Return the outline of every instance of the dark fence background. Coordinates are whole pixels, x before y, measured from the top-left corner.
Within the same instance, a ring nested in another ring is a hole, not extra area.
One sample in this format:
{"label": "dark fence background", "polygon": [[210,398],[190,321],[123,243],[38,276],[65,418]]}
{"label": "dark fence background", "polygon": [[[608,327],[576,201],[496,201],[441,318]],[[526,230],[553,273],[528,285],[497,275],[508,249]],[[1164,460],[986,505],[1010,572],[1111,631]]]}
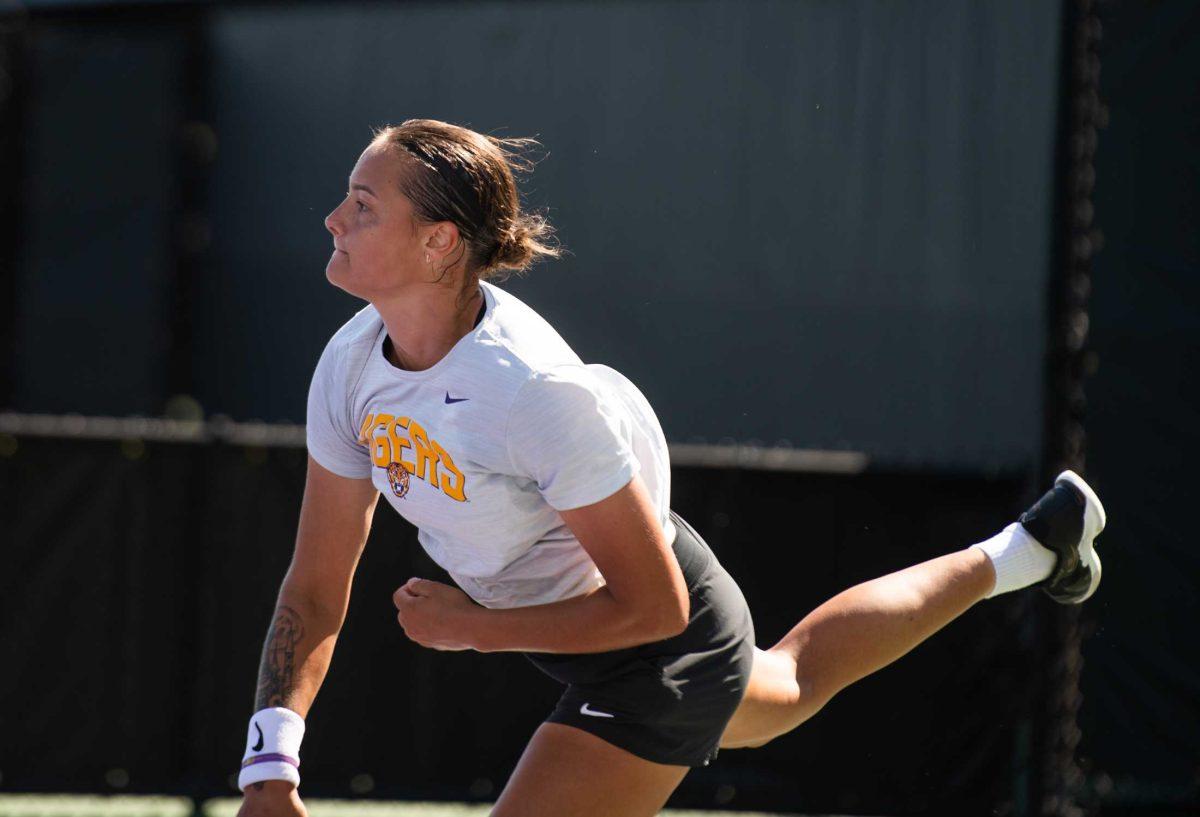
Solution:
{"label": "dark fence background", "polygon": [[1200,185],[1200,4],[1121,2],[1101,6],[1100,92],[1108,107],[1108,120],[1097,149],[1095,206],[1099,235],[1091,310],[1092,375],[1087,388],[1088,469],[1109,501],[1110,519],[1105,556],[1106,596],[1088,611],[1090,637],[1084,642],[1080,754],[1088,770],[1093,801],[1114,812],[1134,814],[1193,814],[1200,811],[1200,619],[1200,553],[1191,530],[1197,490],[1194,474],[1200,447]]}
{"label": "dark fence background", "polygon": [[[21,438],[0,472],[0,491],[20,513],[9,517],[6,568],[0,575],[0,642],[5,645],[6,671],[0,674],[0,764],[6,788],[87,791],[106,788],[106,772],[124,768],[130,791],[224,795],[240,756],[261,642],[289,559],[306,457],[302,449]],[[978,608],[901,663],[853,687],[801,729],[760,749],[723,752],[717,763],[689,775],[671,805],[902,814],[961,808],[976,814],[1012,801],[1030,736],[1030,678],[1039,675],[1021,613],[1030,605],[1053,605],[1041,596],[1014,596]],[[412,575],[451,580],[422,553],[412,528],[385,507],[378,511],[331,670],[309,718],[305,746],[305,792],[312,796],[352,796],[350,781],[364,772],[375,780],[374,796],[493,799],[561,688],[517,655],[436,652],[408,642],[395,622],[390,593]],[[852,477],[683,469],[675,473],[674,507],[698,528],[743,589],[753,610],[759,646],[769,647],[812,607],[848,585],[983,538],[1010,520],[1021,504],[1023,485],[1012,479],[878,475]],[[715,799],[721,785],[733,786],[732,800]]]}
{"label": "dark fence background", "polygon": [[[1036,468],[1045,304],[1053,236],[1054,152],[1061,9],[1043,0],[806,3],[753,0],[574,1],[557,3],[327,3],[136,7],[120,14],[38,17],[29,25],[25,232],[17,273],[18,319],[11,405],[21,411],[158,414],[176,391],[192,395],[208,414],[300,423],[312,365],[329,335],[359,306],[323,280],[332,240],[322,226],[373,126],[414,116],[438,118],[505,135],[538,135],[547,150],[526,188],[529,205],[546,208],[572,255],[514,286],[589,360],[611,364],[643,386],[675,442],[741,441],[860,451],[899,467]],[[121,358],[130,348],[155,350],[111,371],[94,363]],[[87,361],[71,353],[80,332],[92,338]]]}

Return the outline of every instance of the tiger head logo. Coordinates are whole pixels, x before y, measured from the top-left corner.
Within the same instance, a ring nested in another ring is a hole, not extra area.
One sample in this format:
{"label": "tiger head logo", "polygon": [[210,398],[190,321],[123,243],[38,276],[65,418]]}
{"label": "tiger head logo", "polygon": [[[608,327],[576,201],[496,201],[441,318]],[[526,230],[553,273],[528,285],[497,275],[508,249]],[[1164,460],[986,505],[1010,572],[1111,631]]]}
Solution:
{"label": "tiger head logo", "polygon": [[404,498],[409,491],[410,483],[410,475],[408,470],[400,462],[391,462],[387,468],[387,475],[392,491],[397,498]]}

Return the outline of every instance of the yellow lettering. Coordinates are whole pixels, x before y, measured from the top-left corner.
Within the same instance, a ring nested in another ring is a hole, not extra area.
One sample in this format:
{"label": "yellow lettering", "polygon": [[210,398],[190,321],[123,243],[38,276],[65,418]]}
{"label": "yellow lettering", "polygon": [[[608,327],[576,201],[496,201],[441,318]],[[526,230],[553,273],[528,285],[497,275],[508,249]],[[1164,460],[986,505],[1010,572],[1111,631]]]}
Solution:
{"label": "yellow lettering", "polygon": [[[438,488],[447,496],[459,502],[465,502],[466,477],[455,464],[450,454],[436,440],[432,440],[423,426],[409,417],[381,413],[367,415],[359,430],[359,443],[368,446],[374,465],[385,468],[396,461],[410,473]],[[412,450],[413,461],[404,459],[404,449]]]}
{"label": "yellow lettering", "polygon": [[375,417],[374,413],[368,413],[360,428],[358,435],[358,442],[362,445],[368,445],[367,437],[370,429],[373,424]]}
{"label": "yellow lettering", "polygon": [[426,480],[433,486],[438,486],[438,477],[437,473],[438,455],[430,445],[425,429],[415,421],[411,421],[408,428],[416,460],[414,474],[418,477]]}
{"label": "yellow lettering", "polygon": [[414,463],[404,460],[402,454],[403,449],[412,447],[408,439],[397,431],[401,428],[408,428],[410,421],[409,417],[398,417],[388,426],[388,434],[391,444],[392,455],[395,461],[400,463],[409,473],[414,473],[416,469]]}
{"label": "yellow lettering", "polygon": [[390,439],[385,435],[376,434],[376,430],[385,429],[395,418],[389,414],[378,414],[371,429],[372,455],[373,463],[377,466],[386,468],[392,461],[392,448]]}
{"label": "yellow lettering", "polygon": [[442,473],[440,479],[440,486],[444,494],[459,502],[465,502],[465,477],[455,465],[449,454],[434,440],[431,444],[439,458],[442,466],[448,473]]}

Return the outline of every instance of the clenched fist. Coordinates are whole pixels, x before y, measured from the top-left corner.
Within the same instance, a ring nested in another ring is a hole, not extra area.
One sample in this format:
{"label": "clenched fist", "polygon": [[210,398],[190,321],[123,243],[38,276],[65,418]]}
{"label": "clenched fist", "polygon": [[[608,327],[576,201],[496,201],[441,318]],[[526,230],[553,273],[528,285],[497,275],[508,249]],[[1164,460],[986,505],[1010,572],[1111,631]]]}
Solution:
{"label": "clenched fist", "polygon": [[457,651],[475,648],[472,638],[472,624],[483,609],[458,588],[427,579],[413,578],[395,591],[392,598],[398,611],[397,618],[407,637],[425,647],[447,651]]}

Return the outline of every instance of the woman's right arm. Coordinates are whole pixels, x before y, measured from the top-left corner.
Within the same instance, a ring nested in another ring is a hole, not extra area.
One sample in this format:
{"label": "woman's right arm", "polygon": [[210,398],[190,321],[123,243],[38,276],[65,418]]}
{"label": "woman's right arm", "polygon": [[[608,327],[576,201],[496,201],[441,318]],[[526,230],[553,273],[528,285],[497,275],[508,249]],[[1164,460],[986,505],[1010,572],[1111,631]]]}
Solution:
{"label": "woman's right arm", "polygon": [[[305,718],[326,674],[347,609],[354,572],[368,535],[378,493],[370,480],[342,478],[321,466],[310,455],[293,559],[280,589],[274,615],[264,644],[258,677],[254,712],[269,707],[285,707]],[[243,814],[251,813],[246,808],[258,794],[289,792],[293,786],[281,780],[247,787]]]}

